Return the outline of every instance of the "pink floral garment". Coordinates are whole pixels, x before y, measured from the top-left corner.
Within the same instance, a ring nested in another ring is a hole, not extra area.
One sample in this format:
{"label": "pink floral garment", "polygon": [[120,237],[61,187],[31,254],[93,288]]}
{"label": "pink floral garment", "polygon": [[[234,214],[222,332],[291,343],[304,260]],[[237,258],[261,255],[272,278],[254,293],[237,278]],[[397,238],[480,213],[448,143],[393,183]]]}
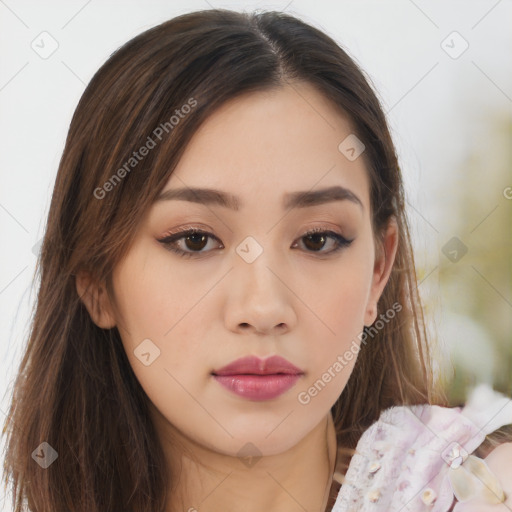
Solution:
{"label": "pink floral garment", "polygon": [[[464,408],[450,408],[430,405],[396,406],[384,410],[377,421],[364,432],[359,441],[334,505],[332,512],[448,512],[453,509],[455,497],[460,501],[472,499],[471,495],[480,484],[482,492],[486,492],[496,478],[482,459],[470,455],[484,440],[486,435],[505,425],[512,424],[512,400],[483,383],[473,390]],[[472,477],[471,469],[479,476]]]}

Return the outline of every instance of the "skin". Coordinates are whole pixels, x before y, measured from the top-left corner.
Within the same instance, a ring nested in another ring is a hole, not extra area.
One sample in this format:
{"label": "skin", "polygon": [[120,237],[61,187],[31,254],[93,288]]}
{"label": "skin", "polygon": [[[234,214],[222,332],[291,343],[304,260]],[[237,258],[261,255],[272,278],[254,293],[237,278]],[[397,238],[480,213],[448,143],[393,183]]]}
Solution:
{"label": "skin", "polygon": [[[84,273],[77,280],[77,292],[83,297],[94,321],[102,328],[117,326],[132,368],[150,400],[151,414],[172,473],[167,510],[275,512],[324,510],[334,468],[336,438],[330,410],[347,383],[357,358],[352,358],[308,404],[299,403],[298,394],[309,389],[356,341],[364,325],[371,325],[377,317],[376,304],[389,277],[397,247],[397,224],[391,223],[384,239],[384,250],[377,259],[370,218],[369,180],[362,156],[351,162],[337,147],[353,131],[347,119],[309,84],[297,83],[276,90],[252,93],[230,101],[213,114],[197,131],[164,190],[185,187],[209,187],[238,195],[242,206],[237,212],[220,206],[172,200],[155,203],[142,220],[134,244],[114,270],[113,284],[121,317],[117,317],[100,285],[84,296],[84,289],[92,283]],[[283,356],[305,372],[295,386],[275,399],[259,402],[242,398],[225,389],[211,376],[211,372],[244,355],[264,357],[276,354]],[[359,197],[362,207],[347,200],[285,211],[281,206],[282,194],[334,186],[343,185]],[[205,246],[182,239],[176,244],[187,252],[203,246],[201,255],[182,259],[157,240],[183,226],[192,226],[213,234]],[[327,254],[336,246],[332,238],[308,243],[303,234],[315,227],[332,230],[354,242],[335,253]],[[264,250],[251,264],[244,260],[235,250],[250,235]],[[144,339],[150,339],[161,354],[147,367],[133,353]],[[260,458],[250,467],[237,455],[250,442]]]}

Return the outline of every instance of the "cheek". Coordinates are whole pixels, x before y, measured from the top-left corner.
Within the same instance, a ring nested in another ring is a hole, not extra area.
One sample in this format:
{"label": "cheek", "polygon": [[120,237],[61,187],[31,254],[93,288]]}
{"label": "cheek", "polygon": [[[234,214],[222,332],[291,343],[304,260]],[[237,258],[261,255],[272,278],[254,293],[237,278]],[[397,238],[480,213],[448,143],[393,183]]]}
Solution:
{"label": "cheek", "polygon": [[122,342],[129,361],[137,380],[155,407],[172,423],[178,425],[184,422],[183,429],[189,428],[187,417],[178,411],[189,411],[194,404],[191,395],[195,396],[206,374],[202,372],[200,380],[196,374],[192,379],[190,369],[201,368],[199,340],[201,336],[192,337],[194,302],[193,297],[182,292],[194,288],[190,286],[190,276],[179,275],[175,272],[165,271],[165,262],[156,256],[150,263],[139,257],[128,260],[117,269],[115,288],[121,312],[125,320],[125,329],[121,329]]}
{"label": "cheek", "polygon": [[[156,396],[164,389],[178,396],[181,389],[177,382],[184,382],[190,378],[188,370],[201,365],[200,359],[205,350],[201,348],[201,342],[204,338],[199,331],[197,312],[204,307],[201,302],[212,285],[211,278],[202,280],[195,274],[179,272],[171,268],[169,255],[164,251],[152,251],[151,258],[146,257],[144,251],[135,247],[128,258],[117,267],[114,274],[114,287],[123,319],[120,329],[124,348],[137,378],[150,397]],[[145,366],[139,357],[143,346],[147,348],[144,353],[150,352],[150,365]]]}
{"label": "cheek", "polygon": [[310,361],[308,365],[309,373],[297,392],[297,402],[314,417],[317,411],[327,411],[332,407],[343,391],[350,377],[357,359],[360,343],[356,336],[352,339],[339,339],[334,343],[330,343],[319,340],[315,345],[316,350],[311,352]]}
{"label": "cheek", "polygon": [[[370,251],[353,251],[325,268],[318,269],[314,272],[304,272],[301,296],[307,297],[302,315],[307,321],[303,323],[306,339],[311,341],[308,358],[311,370],[306,386],[314,386],[329,401],[335,401],[343,389],[353,369],[359,352],[360,338],[364,325],[364,316],[366,309],[372,274],[372,260],[369,256]],[[311,390],[313,395],[318,391]]]}
{"label": "cheek", "polygon": [[294,278],[297,285],[297,293],[302,299],[304,306],[304,319],[308,319],[308,325],[317,323],[317,335],[321,332],[324,337],[333,343],[339,342],[358,333],[363,328],[364,316],[372,280],[372,261],[367,252],[360,250],[348,251],[338,259],[331,262],[303,264],[303,268],[296,273],[301,278]]}
{"label": "cheek", "polygon": [[190,314],[196,303],[208,291],[208,282],[200,280],[197,275],[178,271],[169,264],[173,261],[165,251],[152,251],[151,258],[145,258],[142,251],[133,250],[131,258],[126,260],[116,269],[114,286],[127,331],[134,342],[147,338],[155,338],[164,342],[187,323],[190,319]]}

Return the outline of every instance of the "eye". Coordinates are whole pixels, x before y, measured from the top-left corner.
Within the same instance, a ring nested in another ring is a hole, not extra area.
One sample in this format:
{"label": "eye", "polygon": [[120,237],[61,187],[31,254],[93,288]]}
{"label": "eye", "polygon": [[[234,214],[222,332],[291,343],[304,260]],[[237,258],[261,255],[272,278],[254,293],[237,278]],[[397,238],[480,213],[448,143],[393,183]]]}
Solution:
{"label": "eye", "polygon": [[[161,243],[169,250],[183,257],[187,258],[209,252],[203,250],[208,244],[209,239],[217,240],[221,246],[220,248],[224,248],[219,239],[210,233],[196,228],[183,228],[177,231],[157,240]],[[351,244],[354,240],[348,240],[340,234],[333,231],[320,228],[316,228],[305,233],[299,240],[305,239],[306,252],[318,253],[322,255],[329,255],[334,253]],[[322,250],[326,244],[331,239],[331,249],[326,251]],[[291,248],[296,248],[298,244],[294,243]]]}
{"label": "eye", "polygon": [[[322,228],[316,228],[309,231],[302,236],[300,240],[305,239],[304,245],[309,248],[312,247],[313,249],[306,252],[320,253],[322,255],[329,255],[339,251],[345,247],[348,247],[354,240],[348,240],[340,234],[330,230],[326,230]],[[320,250],[325,247],[326,240],[330,240],[332,241],[331,250],[324,251]],[[298,244],[294,244],[291,248],[295,248]]]}
{"label": "eye", "polygon": [[[183,228],[185,229],[180,229],[178,233],[172,233],[162,239],[158,239],[167,249],[183,257],[190,257],[203,252],[202,250],[206,245],[209,238],[219,241],[213,234],[196,228]],[[185,246],[185,249],[191,249],[189,251],[179,247],[179,242],[184,242]]]}

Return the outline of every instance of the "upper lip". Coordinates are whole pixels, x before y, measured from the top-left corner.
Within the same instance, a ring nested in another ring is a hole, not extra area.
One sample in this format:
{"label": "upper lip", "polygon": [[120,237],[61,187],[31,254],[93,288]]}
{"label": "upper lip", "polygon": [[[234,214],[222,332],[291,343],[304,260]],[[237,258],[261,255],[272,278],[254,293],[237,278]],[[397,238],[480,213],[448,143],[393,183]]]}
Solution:
{"label": "upper lip", "polygon": [[213,375],[233,375],[248,374],[265,375],[282,373],[283,374],[301,374],[304,372],[287,360],[280,356],[275,355],[265,359],[261,359],[255,356],[248,356],[240,358],[219,369],[212,372]]}

